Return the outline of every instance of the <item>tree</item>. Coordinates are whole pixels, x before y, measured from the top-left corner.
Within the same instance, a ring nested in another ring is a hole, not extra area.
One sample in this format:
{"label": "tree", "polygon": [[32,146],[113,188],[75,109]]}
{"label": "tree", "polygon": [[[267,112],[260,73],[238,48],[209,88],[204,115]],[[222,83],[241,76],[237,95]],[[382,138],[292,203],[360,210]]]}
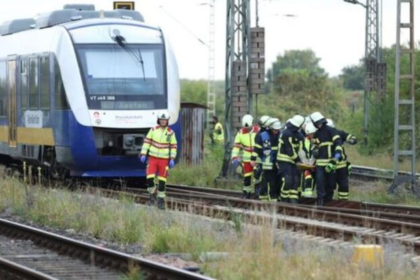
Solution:
{"label": "tree", "polygon": [[298,71],[303,70],[307,71],[309,75],[322,76],[326,75],[325,70],[319,66],[320,58],[316,57],[315,53],[311,50],[287,50],[284,55],[278,55],[276,60],[273,64],[272,68],[267,72],[268,80],[271,84],[272,80],[276,80],[276,77],[283,73],[285,71]]}
{"label": "tree", "polygon": [[275,63],[273,63],[273,69],[269,70],[268,74],[269,82],[271,79],[271,73],[273,73],[273,89],[271,95],[262,98],[261,102],[265,107],[270,109],[263,111],[286,120],[296,114],[307,115],[315,111],[320,111],[325,115],[338,121],[343,115],[343,100],[340,88],[333,85],[325,71],[319,64],[320,60],[312,50],[293,50],[286,51],[284,55],[279,55]]}
{"label": "tree", "polygon": [[341,81],[342,79],[343,86],[345,89],[354,90],[363,90],[364,88],[364,79],[365,69],[363,64],[359,64],[359,65],[348,66],[342,69],[342,73],[340,76]]}

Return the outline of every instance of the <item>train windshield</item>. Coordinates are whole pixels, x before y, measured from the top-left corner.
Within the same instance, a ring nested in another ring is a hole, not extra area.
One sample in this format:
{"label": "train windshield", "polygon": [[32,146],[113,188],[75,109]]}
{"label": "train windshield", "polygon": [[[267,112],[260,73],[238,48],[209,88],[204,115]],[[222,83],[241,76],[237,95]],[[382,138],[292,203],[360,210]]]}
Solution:
{"label": "train windshield", "polygon": [[162,44],[150,44],[146,45],[134,44],[128,44],[123,47],[117,44],[89,45],[81,44],[76,46],[77,51],[87,93],[87,99],[90,109],[111,110],[140,110],[163,109],[167,108],[167,102],[164,54],[164,49]]}

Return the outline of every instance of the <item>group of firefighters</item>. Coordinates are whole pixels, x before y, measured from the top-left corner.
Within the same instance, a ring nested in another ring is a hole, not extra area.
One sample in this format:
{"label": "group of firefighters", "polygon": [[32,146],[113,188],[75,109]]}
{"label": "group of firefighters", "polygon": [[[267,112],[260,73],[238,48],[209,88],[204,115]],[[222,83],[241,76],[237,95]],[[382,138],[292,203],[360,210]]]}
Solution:
{"label": "group of firefighters", "polygon": [[[242,117],[242,127],[236,135],[232,152],[232,164],[236,166],[241,164],[243,169],[244,183],[243,188],[244,198],[249,199],[252,195],[252,182],[254,177],[254,197],[264,201],[277,201],[297,203],[300,196],[311,197],[315,185],[317,194],[317,205],[323,205],[332,200],[336,186],[338,185],[338,199],[347,200],[349,195],[349,189],[348,176],[351,170],[351,165],[348,161],[343,145],[345,143],[352,145],[357,143],[356,137],[341,130],[336,129],[332,120],[326,118],[318,111],[305,118],[300,115],[296,115],[289,119],[283,127],[279,119],[266,116],[261,116],[257,127],[251,114]],[[169,113],[158,114],[157,121],[157,126],[150,129],[144,141],[140,155],[140,161],[147,164],[147,189],[150,195],[149,204],[156,205],[161,209],[165,209],[165,188],[169,169],[174,166],[177,153],[177,143],[174,131],[169,128]],[[223,128],[215,117],[212,141],[224,141]],[[158,180],[157,188],[155,184],[156,176]]]}
{"label": "group of firefighters", "polygon": [[251,198],[253,176],[255,186],[254,197],[264,201],[277,201],[297,203],[300,196],[311,197],[316,185],[317,205],[322,206],[333,199],[335,189],[338,184],[338,199],[347,200],[349,195],[349,187],[348,176],[351,170],[351,165],[348,161],[343,144],[347,143],[353,145],[357,143],[356,137],[344,131],[336,129],[332,120],[325,118],[320,112],[315,112],[306,118],[300,115],[296,115],[287,121],[283,128],[279,119],[266,116],[261,116],[257,127],[251,115],[245,115],[242,119],[242,127],[236,135],[232,153],[232,164],[236,166],[241,164],[243,169],[244,183],[243,188],[244,198]]}

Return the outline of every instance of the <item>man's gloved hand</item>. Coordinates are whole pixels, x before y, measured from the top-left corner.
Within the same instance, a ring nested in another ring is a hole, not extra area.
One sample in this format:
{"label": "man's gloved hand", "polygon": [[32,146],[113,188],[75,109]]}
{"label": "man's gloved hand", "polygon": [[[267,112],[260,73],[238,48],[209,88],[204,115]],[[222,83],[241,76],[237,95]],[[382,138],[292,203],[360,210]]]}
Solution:
{"label": "man's gloved hand", "polygon": [[352,167],[352,165],[349,161],[347,164],[348,175],[352,174],[351,173]]}
{"label": "man's gloved hand", "polygon": [[142,163],[146,163],[147,159],[146,155],[142,155],[140,158],[140,160]]}
{"label": "man's gloved hand", "polygon": [[336,171],[336,167],[337,163],[336,159],[331,159],[329,163],[326,165],[325,169],[327,173],[334,173]]}
{"label": "man's gloved hand", "polygon": [[235,158],[232,158],[232,163],[234,166],[238,166],[240,163],[239,159],[237,157],[233,157]]}
{"label": "man's gloved hand", "polygon": [[353,145],[357,144],[357,139],[355,137],[351,137],[347,142],[348,144]]}
{"label": "man's gloved hand", "polygon": [[174,167],[175,163],[175,160],[173,159],[172,158],[169,162],[169,167],[170,169]]}
{"label": "man's gloved hand", "polygon": [[334,156],[334,158],[336,161],[340,161],[341,157],[341,154],[340,153],[336,153]]}

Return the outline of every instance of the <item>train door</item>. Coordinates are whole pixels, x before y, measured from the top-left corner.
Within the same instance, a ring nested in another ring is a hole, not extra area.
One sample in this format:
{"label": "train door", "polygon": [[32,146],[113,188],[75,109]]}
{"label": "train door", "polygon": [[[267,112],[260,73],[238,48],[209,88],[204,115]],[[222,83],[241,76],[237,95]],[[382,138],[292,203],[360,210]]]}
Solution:
{"label": "train door", "polygon": [[9,107],[9,147],[17,147],[17,115],[16,106],[17,102],[16,99],[17,95],[16,80],[16,57],[12,57],[8,59],[8,83],[7,91],[8,89]]}

